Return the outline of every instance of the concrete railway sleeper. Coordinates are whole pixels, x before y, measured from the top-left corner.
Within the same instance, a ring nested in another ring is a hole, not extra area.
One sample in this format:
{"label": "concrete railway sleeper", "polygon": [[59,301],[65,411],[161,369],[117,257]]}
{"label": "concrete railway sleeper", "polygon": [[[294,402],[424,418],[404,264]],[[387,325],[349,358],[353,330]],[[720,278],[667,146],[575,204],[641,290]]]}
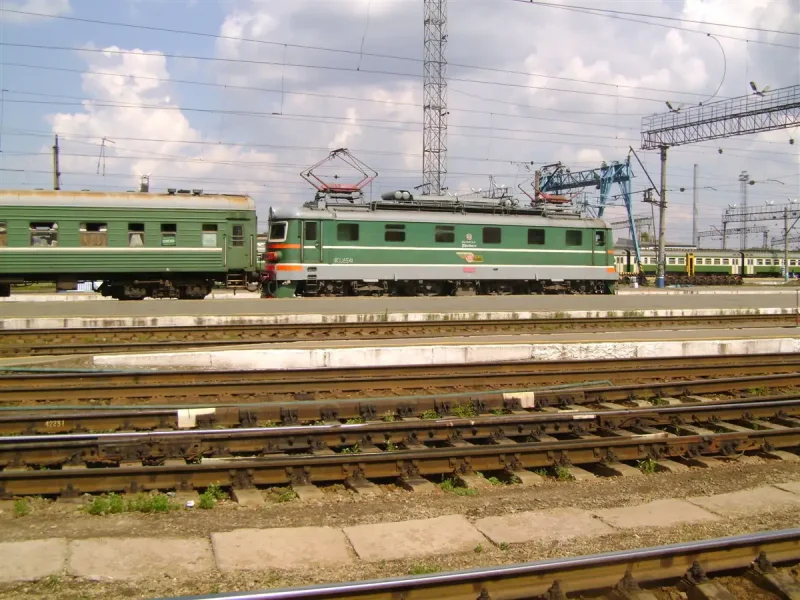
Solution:
{"label": "concrete railway sleeper", "polygon": [[623,461],[670,458],[692,459],[709,456],[739,456],[746,452],[770,455],[779,450],[797,449],[800,445],[800,427],[777,427],[741,432],[676,435],[659,431],[609,438],[587,435],[587,439],[483,445],[464,444],[442,448],[423,446],[391,452],[374,449],[353,453],[213,459],[194,464],[170,460],[161,465],[125,464],[119,467],[89,468],[83,465],[57,470],[28,470],[8,468],[0,472],[0,498],[29,495],[51,495],[72,496],[84,493],[117,492],[203,488],[213,484],[237,488],[261,486],[343,483],[356,489],[375,481],[398,481],[402,485],[413,488],[413,481],[422,477],[467,476],[476,472],[525,476],[529,469],[571,465],[598,465],[612,468]]}
{"label": "concrete railway sleeper", "polygon": [[[722,377],[748,374],[755,378],[749,386],[747,378],[713,379],[718,382],[730,381],[736,390],[763,385],[797,385],[800,381],[800,354],[774,356],[760,355],[684,359],[670,367],[670,359],[632,360],[628,361],[542,362],[490,364],[387,369],[359,370],[354,374],[345,369],[286,372],[278,371],[250,373],[251,381],[230,380],[229,373],[182,372],[177,379],[173,373],[145,373],[132,375],[9,377],[0,379],[0,406],[11,407],[46,403],[53,407],[85,404],[98,406],[181,404],[219,404],[304,401],[317,400],[338,401],[347,398],[377,398],[384,395],[397,397],[401,395],[443,395],[452,393],[511,390],[576,383],[606,379],[616,383],[699,377]],[[674,383],[668,394],[683,394],[678,383]],[[218,375],[224,381],[214,381]],[[763,383],[756,383],[761,376]]]}
{"label": "concrete railway sleeper", "polygon": [[292,324],[255,324],[188,327],[115,327],[60,329],[8,330],[0,331],[0,357],[73,354],[78,353],[122,352],[173,349],[234,344],[280,342],[303,340],[331,340],[419,338],[464,335],[527,334],[560,331],[585,331],[644,330],[695,327],[710,328],[795,326],[797,315],[745,315],[639,317],[564,318],[403,322]]}
{"label": "concrete railway sleeper", "polygon": [[[797,598],[799,584],[789,570],[800,562],[800,529],[788,529],[606,553],[427,575],[320,585],[248,593],[222,594],[213,596],[219,600],[323,600],[346,599],[393,600],[406,597],[418,600],[487,600],[537,598],[564,600],[568,597],[610,598],[616,600],[654,600],[657,596],[650,590],[656,587],[674,586],[687,598],[735,598],[722,583],[712,578],[716,575],[745,577],[762,590],[765,596],[788,599]],[[193,600],[184,595],[183,600]]]}
{"label": "concrete railway sleeper", "polygon": [[72,466],[118,466],[135,462],[146,464],[162,464],[167,460],[181,459],[192,462],[210,458],[233,457],[260,457],[278,454],[347,452],[376,450],[395,451],[420,447],[453,447],[465,444],[509,444],[533,441],[580,439],[589,435],[620,437],[663,433],[682,434],[703,434],[800,427],[800,397],[789,400],[699,403],[679,406],[544,413],[519,411],[511,415],[425,420],[414,419],[342,424],[338,422],[296,426],[155,432],[151,433],[110,433],[0,437],[0,468],[61,468]]}

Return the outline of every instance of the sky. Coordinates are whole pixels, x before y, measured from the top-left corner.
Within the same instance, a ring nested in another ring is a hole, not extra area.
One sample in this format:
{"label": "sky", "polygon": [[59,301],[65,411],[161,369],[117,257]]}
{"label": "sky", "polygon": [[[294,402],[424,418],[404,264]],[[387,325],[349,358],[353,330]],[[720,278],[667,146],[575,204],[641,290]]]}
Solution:
{"label": "sky", "polygon": [[[366,194],[376,197],[387,190],[412,189],[421,183],[422,147],[423,0],[0,0],[0,188],[52,188],[52,137],[58,133],[62,189],[132,190],[148,174],[154,191],[177,188],[252,195],[263,230],[270,206],[298,206],[313,198],[313,190],[298,173],[343,146],[379,173]],[[772,90],[800,84],[800,0],[570,0],[533,3],[517,0],[449,0],[447,10],[448,190],[464,193],[489,187],[489,177],[516,190],[538,166],[560,162],[574,171],[599,167],[603,161],[624,161],[633,146],[646,169],[634,161],[633,199],[635,214],[650,216],[653,206],[642,202],[644,190],[660,177],[658,151],[639,151],[642,117],[676,107],[751,94],[750,81]],[[739,174],[748,171],[748,205],[780,204],[800,196],[800,127],[670,149],[667,171],[667,238],[672,241],[692,241],[693,165],[698,166],[699,230],[719,229],[722,211],[742,203]],[[617,197],[605,215],[611,222],[626,217]],[[346,180],[354,174],[338,165],[322,172]]]}

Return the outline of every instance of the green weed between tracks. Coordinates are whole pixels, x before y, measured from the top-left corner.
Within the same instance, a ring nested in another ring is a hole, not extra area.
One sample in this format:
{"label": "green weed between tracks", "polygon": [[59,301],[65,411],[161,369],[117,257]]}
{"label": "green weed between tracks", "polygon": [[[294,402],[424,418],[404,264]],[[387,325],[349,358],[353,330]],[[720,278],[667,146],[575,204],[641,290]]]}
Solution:
{"label": "green weed between tracks", "polygon": [[442,490],[460,496],[474,496],[478,494],[478,490],[461,486],[456,478],[450,478],[442,481],[439,486]]}

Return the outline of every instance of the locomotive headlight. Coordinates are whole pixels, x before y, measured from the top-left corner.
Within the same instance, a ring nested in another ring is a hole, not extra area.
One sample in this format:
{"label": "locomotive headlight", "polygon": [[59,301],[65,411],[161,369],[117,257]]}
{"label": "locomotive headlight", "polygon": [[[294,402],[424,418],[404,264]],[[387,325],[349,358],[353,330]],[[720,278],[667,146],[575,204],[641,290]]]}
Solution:
{"label": "locomotive headlight", "polygon": [[274,262],[278,262],[281,258],[281,253],[279,252],[268,252],[267,255],[267,261]]}

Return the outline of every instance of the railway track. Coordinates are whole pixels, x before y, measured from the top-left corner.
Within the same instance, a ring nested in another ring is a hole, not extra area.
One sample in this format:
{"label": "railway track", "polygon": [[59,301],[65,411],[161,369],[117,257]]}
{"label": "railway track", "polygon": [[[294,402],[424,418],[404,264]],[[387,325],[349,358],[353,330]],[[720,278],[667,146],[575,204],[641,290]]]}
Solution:
{"label": "railway track", "polygon": [[0,438],[0,498],[24,495],[72,495],[102,492],[134,492],[161,489],[193,489],[215,484],[236,488],[341,483],[357,489],[370,486],[371,482],[392,480],[411,488],[430,478],[470,475],[476,471],[509,479],[531,477],[530,469],[575,465],[614,469],[618,464],[646,459],[675,458],[685,460],[703,456],[736,456],[747,452],[771,455],[780,450],[796,450],[800,445],[800,398],[701,403],[691,405],[575,412],[543,412],[519,411],[508,415],[427,420],[394,418],[379,422],[248,429],[47,436],[15,436]]}
{"label": "railway track", "polygon": [[763,597],[798,598],[798,583],[788,570],[800,563],[800,529],[789,529],[586,556],[565,558],[455,572],[257,592],[216,595],[219,600],[312,600],[345,599],[394,600],[398,598],[412,598],[416,600],[475,600],[544,598],[561,600],[567,597],[597,597],[646,600],[657,598],[647,589],[668,586],[678,588],[687,598],[735,598],[721,582],[712,578],[719,575],[747,578],[762,590]]}
{"label": "railway track", "polygon": [[770,315],[753,314],[687,317],[683,316],[655,317],[628,316],[593,318],[563,318],[397,322],[289,324],[276,323],[171,327],[122,327],[59,329],[0,330],[0,358],[30,356],[162,351],[177,351],[193,348],[299,341],[420,338],[454,336],[528,334],[551,332],[641,330],[698,328],[726,328],[783,327],[796,326],[797,315],[791,314]]}
{"label": "railway track", "polygon": [[[148,405],[213,405],[320,400],[331,401],[365,398],[445,395],[453,393],[512,390],[605,380],[617,383],[714,377],[704,385],[703,392],[727,391],[714,382],[719,378],[739,376],[738,381],[725,384],[739,390],[763,386],[794,386],[800,382],[800,354],[771,354],[680,358],[498,363],[353,369],[323,369],[296,371],[225,371],[203,372],[163,371],[158,372],[37,375],[8,376],[0,379],[0,407],[46,405],[50,408],[73,405],[101,406]],[[570,398],[603,397],[598,391],[562,391],[553,402],[568,403]],[[663,394],[686,395],[678,382],[661,389]],[[623,393],[630,395],[638,394],[635,385]],[[610,395],[605,400],[619,399],[619,395]]]}

